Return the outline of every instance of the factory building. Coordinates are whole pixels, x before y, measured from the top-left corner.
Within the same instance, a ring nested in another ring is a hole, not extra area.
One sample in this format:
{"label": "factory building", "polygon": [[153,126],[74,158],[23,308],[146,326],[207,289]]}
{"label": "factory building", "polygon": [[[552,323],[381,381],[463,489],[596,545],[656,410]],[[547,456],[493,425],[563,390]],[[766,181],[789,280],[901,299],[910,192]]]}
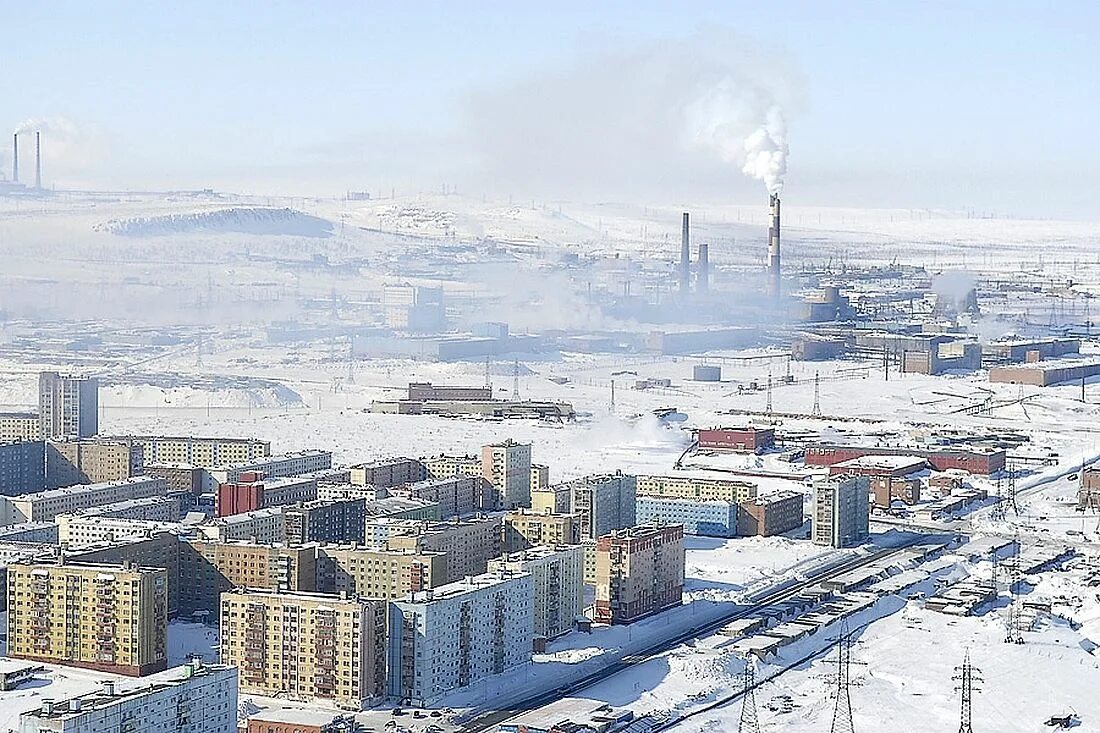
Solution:
{"label": "factory building", "polygon": [[887,456],[901,453],[922,458],[936,471],[959,469],[975,475],[991,475],[1004,470],[1006,461],[1006,451],[998,449],[960,448],[937,448],[927,449],[903,447],[838,445],[839,444],[818,444],[805,447],[804,460],[807,465],[820,466],[831,466],[840,462],[871,455]]}
{"label": "factory building", "polygon": [[873,493],[875,506],[881,508],[890,508],[895,501],[900,501],[908,505],[912,505],[921,501],[921,480],[890,476],[877,476],[870,479],[871,489]]}
{"label": "factory building", "polygon": [[0,444],[12,442],[33,441],[42,441],[40,420],[37,413],[7,412],[0,414]]}
{"label": "factory building", "polygon": [[701,500],[642,495],[637,497],[636,520],[637,524],[649,524],[662,525],[671,524],[682,525],[685,534],[728,538],[736,535],[738,526],[738,503],[721,500]]}
{"label": "factory building", "polygon": [[974,371],[981,368],[982,348],[980,343],[960,340],[939,344],[926,351],[903,352],[902,365],[902,373],[915,373],[929,375],[937,375],[952,371]]}
{"label": "factory building", "polygon": [[1048,359],[1076,355],[1080,353],[1081,339],[1071,338],[1023,339],[1004,339],[988,342],[982,346],[982,363],[1032,363]]}
{"label": "factory building", "polygon": [[98,433],[98,379],[92,378],[62,375],[56,372],[40,372],[39,377],[39,404],[40,436],[47,440],[62,440],[93,437]]}
{"label": "factory building", "polygon": [[533,633],[536,638],[551,639],[564,634],[572,630],[574,621],[583,611],[583,575],[584,553],[582,545],[544,545],[505,555],[490,561],[489,573],[530,574],[534,588],[533,607]]}
{"label": "factory building", "polygon": [[162,568],[96,565],[54,565],[16,563],[7,567],[8,584],[7,655],[12,658],[56,663],[136,676],[162,671],[167,667],[167,571]]}
{"label": "factory building", "polygon": [[493,494],[493,509],[511,509],[531,506],[531,445],[518,443],[509,439],[503,442],[484,446],[482,450],[482,477],[490,483]]}
{"label": "factory building", "polygon": [[221,594],[219,647],[220,661],[239,669],[239,691],[274,697],[282,696],[305,701],[326,701],[343,707],[358,709],[381,700],[385,686],[385,644],[386,602],[301,592],[285,593],[251,590],[238,590]]}
{"label": "factory building", "polygon": [[42,491],[45,487],[45,475],[44,470],[45,450],[43,441],[34,440],[0,444],[0,495],[13,496]]}
{"label": "factory building", "polygon": [[642,495],[710,501],[716,500],[737,503],[755,498],[757,492],[757,485],[748,482],[726,479],[718,479],[693,476],[674,476],[641,475],[637,477],[637,494]]}
{"label": "factory building", "polygon": [[312,542],[329,543],[362,543],[364,536],[365,508],[366,503],[364,499],[351,499],[336,501],[315,500],[285,507],[282,512],[283,522],[285,529],[285,541],[290,544],[304,544]]}
{"label": "factory building", "polygon": [[410,549],[369,548],[356,546],[326,546],[316,548],[316,577],[315,590],[324,593],[332,593],[383,599],[399,598],[409,593],[441,586],[448,582],[447,571],[448,557],[445,553]]}
{"label": "factory building", "polygon": [[398,703],[422,706],[431,705],[449,692],[466,688],[490,676],[501,674],[529,662],[532,652],[534,589],[530,574],[499,573],[478,575],[431,590],[414,593],[404,599],[392,601],[389,607],[387,671],[387,695]]}
{"label": "factory building", "polygon": [[1083,363],[1059,361],[1047,364],[1011,367],[1000,366],[989,369],[989,382],[994,383],[1006,383],[1044,387],[1087,379],[1100,374],[1100,363],[1094,362]]}
{"label": "factory building", "polygon": [[49,521],[59,514],[127,500],[153,496],[163,496],[167,491],[167,484],[163,479],[148,477],[136,477],[127,480],[46,490],[15,497],[0,497],[0,525]]}
{"label": "factory building", "polygon": [[801,493],[794,491],[782,491],[771,494],[761,495],[740,503],[738,519],[738,534],[742,536],[771,536],[786,533],[800,528],[804,521],[803,507],[804,499]]}
{"label": "factory building", "polygon": [[595,551],[595,621],[608,624],[628,624],[682,603],[685,563],[683,527],[678,525],[666,526],[642,525],[613,532],[597,539]]}
{"label": "factory building", "polygon": [[235,588],[267,589],[282,592],[315,590],[316,578],[316,552],[314,547],[291,547],[238,542],[220,542],[187,539],[178,542],[179,584],[179,616],[202,617],[218,613],[220,594]]}
{"label": "factory building", "polygon": [[419,460],[408,458],[391,458],[357,465],[350,468],[350,480],[353,485],[362,486],[372,486],[380,488],[389,488],[422,481],[428,478],[427,468]]}
{"label": "factory building", "polygon": [[475,402],[493,400],[491,387],[483,386],[450,386],[436,385],[426,382],[408,383],[408,400],[421,402],[430,401],[441,401],[452,402],[471,401]]}
{"label": "factory building", "polygon": [[62,700],[43,700],[40,708],[19,715],[19,733],[186,733],[234,733],[237,729],[238,700],[237,696],[238,670],[228,665],[207,665],[196,659],[187,666],[179,667],[142,679],[142,686],[122,688],[112,680],[104,680],[100,691]]}
{"label": "factory building", "polygon": [[574,514],[558,514],[521,509],[505,514],[503,525],[502,548],[504,552],[518,552],[535,546],[576,544],[580,542],[579,524]]}
{"label": "factory building", "polygon": [[754,453],[758,454],[775,447],[775,428],[761,428],[753,426],[744,427],[728,427],[705,429],[698,430],[696,434],[699,450],[712,450]]}
{"label": "factory building", "polygon": [[823,479],[816,481],[813,488],[812,539],[815,544],[841,548],[858,546],[869,538],[869,480],[865,477],[848,477]]}
{"label": "factory building", "polygon": [[918,456],[873,454],[861,456],[829,465],[829,475],[844,475],[878,477],[901,477],[926,470],[929,463],[923,458]]}
{"label": "factory building", "polygon": [[143,450],[140,444],[106,439],[87,439],[83,440],[53,441],[46,442],[45,457],[46,488],[54,488],[82,484],[100,483],[127,479],[144,474]]}
{"label": "factory building", "polygon": [[620,471],[613,474],[592,475],[566,483],[569,493],[569,512],[577,517],[581,541],[593,540],[616,530],[634,526],[636,513],[637,480],[635,476],[625,475]]}

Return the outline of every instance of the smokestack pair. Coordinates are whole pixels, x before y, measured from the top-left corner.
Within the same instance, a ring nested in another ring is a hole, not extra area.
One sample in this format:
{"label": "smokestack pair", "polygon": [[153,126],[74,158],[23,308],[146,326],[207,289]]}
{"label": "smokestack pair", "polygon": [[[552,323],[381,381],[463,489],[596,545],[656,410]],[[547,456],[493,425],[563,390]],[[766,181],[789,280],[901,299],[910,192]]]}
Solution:
{"label": "smokestack pair", "polygon": [[770,221],[768,243],[768,292],[770,296],[777,300],[781,297],[781,263],[780,240],[780,200],[777,194],[771,194],[770,199]]}
{"label": "smokestack pair", "polygon": [[[41,136],[39,131],[35,131],[35,189],[41,189]],[[12,182],[19,183],[19,132],[13,133],[13,167]]]}

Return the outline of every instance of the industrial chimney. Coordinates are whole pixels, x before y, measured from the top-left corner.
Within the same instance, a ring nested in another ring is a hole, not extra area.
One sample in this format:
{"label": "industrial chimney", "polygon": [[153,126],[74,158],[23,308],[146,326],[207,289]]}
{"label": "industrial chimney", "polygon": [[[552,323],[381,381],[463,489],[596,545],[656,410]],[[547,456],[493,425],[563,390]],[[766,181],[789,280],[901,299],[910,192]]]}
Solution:
{"label": "industrial chimney", "polygon": [[707,293],[709,286],[709,247],[707,243],[700,243],[698,247],[698,266],[697,289],[697,293]]}
{"label": "industrial chimney", "polygon": [[684,212],[682,222],[682,238],[681,257],[679,279],[680,294],[685,297],[689,292],[690,280],[690,259],[689,236],[690,224],[688,212]]}
{"label": "industrial chimney", "polygon": [[42,189],[41,174],[41,146],[40,131],[35,131],[35,189]]}
{"label": "industrial chimney", "polygon": [[780,200],[777,194],[771,194],[770,199],[770,222],[768,242],[768,292],[773,298],[778,300],[781,295],[781,263],[780,240]]}
{"label": "industrial chimney", "polygon": [[18,133],[13,133],[13,170],[12,181],[17,184],[19,180],[19,165],[18,155],[19,151],[18,146]]}

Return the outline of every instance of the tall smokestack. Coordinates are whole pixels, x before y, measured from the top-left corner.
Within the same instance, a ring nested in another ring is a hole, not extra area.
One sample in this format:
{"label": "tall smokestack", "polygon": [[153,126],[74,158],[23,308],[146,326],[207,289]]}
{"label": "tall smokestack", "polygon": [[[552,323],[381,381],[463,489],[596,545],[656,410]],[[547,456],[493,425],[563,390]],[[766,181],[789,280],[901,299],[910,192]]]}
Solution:
{"label": "tall smokestack", "polygon": [[18,133],[13,133],[13,171],[12,180],[17,183],[19,180],[19,164],[18,155],[19,151],[18,144]]}
{"label": "tall smokestack", "polygon": [[41,138],[40,131],[35,131],[35,189],[42,189],[41,178]]}
{"label": "tall smokestack", "polygon": [[780,239],[780,213],[781,203],[777,194],[771,194],[770,199],[770,222],[768,244],[768,292],[774,299],[779,299],[781,295],[781,262]]}
{"label": "tall smokestack", "polygon": [[702,293],[707,293],[709,286],[709,247],[707,243],[700,243],[698,247],[698,265],[697,292]]}
{"label": "tall smokestack", "polygon": [[688,294],[690,285],[690,248],[689,243],[690,221],[690,216],[688,212],[684,212],[682,222],[682,241],[679,280],[680,294],[685,297]]}

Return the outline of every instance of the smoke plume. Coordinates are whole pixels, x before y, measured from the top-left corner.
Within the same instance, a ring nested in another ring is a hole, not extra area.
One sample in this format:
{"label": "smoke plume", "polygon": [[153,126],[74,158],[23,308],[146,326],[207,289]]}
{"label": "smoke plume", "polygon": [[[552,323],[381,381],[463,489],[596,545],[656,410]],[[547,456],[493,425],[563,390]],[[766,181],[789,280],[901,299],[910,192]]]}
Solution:
{"label": "smoke plume", "polygon": [[33,133],[40,132],[42,136],[42,154],[44,163],[48,171],[53,172],[60,168],[65,174],[85,172],[99,162],[104,145],[102,135],[93,127],[78,125],[70,119],[59,116],[30,118],[17,125],[13,131],[21,136],[20,150],[31,165],[33,146]]}

